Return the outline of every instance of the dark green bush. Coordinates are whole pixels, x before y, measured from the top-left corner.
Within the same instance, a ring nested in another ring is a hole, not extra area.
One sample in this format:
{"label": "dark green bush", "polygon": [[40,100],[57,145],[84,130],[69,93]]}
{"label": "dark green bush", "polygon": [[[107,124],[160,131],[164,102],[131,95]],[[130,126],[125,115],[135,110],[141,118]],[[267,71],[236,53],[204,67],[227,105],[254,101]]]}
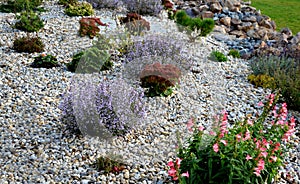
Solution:
{"label": "dark green bush", "polygon": [[40,29],[44,27],[43,21],[40,18],[37,14],[31,11],[27,12],[22,12],[20,16],[16,17],[21,20],[15,23],[15,28],[17,28],[17,29],[29,32],[36,32],[40,30]]}
{"label": "dark green bush", "polygon": [[31,65],[31,67],[36,68],[47,68],[58,67],[59,65],[57,61],[56,57],[55,57],[51,55],[41,54],[41,55],[34,58],[34,62]]}
{"label": "dark green bush", "polygon": [[67,69],[72,72],[75,72],[78,64],[81,58],[84,53],[82,50],[81,52],[77,53],[73,56],[72,61],[66,64]]}
{"label": "dark green bush", "polygon": [[212,51],[209,58],[214,61],[222,62],[226,62],[228,59],[224,54],[218,51]]}
{"label": "dark green bush", "polygon": [[42,0],[10,0],[6,2],[8,3],[2,4],[1,4],[0,8],[0,12],[11,13],[22,12],[20,11],[38,10],[38,8],[36,8],[42,4]]}
{"label": "dark green bush", "polygon": [[190,18],[184,10],[181,10],[176,12],[175,17],[176,22],[181,26],[187,27],[190,31],[197,31],[197,33],[196,37],[201,36],[206,36],[213,30],[214,26],[214,21],[211,19],[205,19],[203,20],[199,18]]}
{"label": "dark green bush", "polygon": [[91,4],[86,2],[79,2],[81,3],[72,4],[74,5],[69,4],[69,6],[65,9],[65,13],[70,16],[89,16],[94,14],[94,12],[93,8]]}
{"label": "dark green bush", "polygon": [[40,52],[44,51],[44,45],[43,43],[39,37],[32,37],[26,36],[24,37],[18,38],[14,40],[13,45],[13,49],[17,51],[18,52],[25,52],[29,53]]}
{"label": "dark green bush", "polygon": [[253,58],[250,62],[250,66],[253,71],[253,74],[256,75],[264,74],[274,78],[275,79],[276,87],[280,90],[281,95],[282,93],[283,98],[282,100],[286,101],[290,109],[300,110],[300,62],[295,60],[282,57],[272,56],[267,57]]}
{"label": "dark green bush", "polygon": [[235,58],[240,58],[240,54],[238,50],[232,49],[231,49],[228,54],[229,56],[233,56]]}

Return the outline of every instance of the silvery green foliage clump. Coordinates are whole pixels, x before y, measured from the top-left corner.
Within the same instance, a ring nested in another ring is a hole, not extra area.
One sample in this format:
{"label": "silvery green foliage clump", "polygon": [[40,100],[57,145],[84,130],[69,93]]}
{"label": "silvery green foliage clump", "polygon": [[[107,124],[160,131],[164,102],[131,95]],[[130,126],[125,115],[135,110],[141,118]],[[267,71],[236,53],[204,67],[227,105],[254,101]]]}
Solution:
{"label": "silvery green foliage clump", "polygon": [[141,15],[158,15],[161,11],[163,8],[162,4],[160,0],[123,0],[123,2],[129,12],[133,13],[137,13]]}
{"label": "silvery green foliage clump", "polygon": [[62,121],[67,124],[68,127],[71,127],[75,130],[79,130],[84,135],[94,136],[106,139],[116,136],[121,136],[142,124],[142,119],[146,117],[146,112],[143,97],[144,95],[141,89],[136,89],[130,86],[121,79],[107,80],[101,79],[95,75],[86,74],[84,75],[78,75],[73,78],[69,90],[64,94],[59,108],[62,110]]}
{"label": "silvery green foliage clump", "polygon": [[93,8],[98,9],[105,8],[109,8],[114,9],[112,8],[117,8],[123,5],[123,2],[120,0],[87,0],[87,3],[88,1],[91,5],[92,3]]}

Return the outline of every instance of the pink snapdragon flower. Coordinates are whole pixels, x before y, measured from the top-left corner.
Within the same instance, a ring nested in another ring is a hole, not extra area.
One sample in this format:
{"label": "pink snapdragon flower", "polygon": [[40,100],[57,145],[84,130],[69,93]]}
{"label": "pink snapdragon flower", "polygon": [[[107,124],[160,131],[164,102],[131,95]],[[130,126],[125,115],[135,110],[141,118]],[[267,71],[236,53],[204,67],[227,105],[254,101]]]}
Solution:
{"label": "pink snapdragon flower", "polygon": [[186,172],[181,174],[181,176],[189,177],[189,175],[188,171]]}
{"label": "pink snapdragon flower", "polygon": [[247,161],[253,158],[249,155],[247,155],[246,158]]}
{"label": "pink snapdragon flower", "polygon": [[218,143],[215,143],[213,146],[214,153],[215,151],[216,153],[219,151],[219,147]]}
{"label": "pink snapdragon flower", "polygon": [[194,125],[193,118],[191,118],[187,123],[187,129],[191,132],[194,130],[192,129]]}

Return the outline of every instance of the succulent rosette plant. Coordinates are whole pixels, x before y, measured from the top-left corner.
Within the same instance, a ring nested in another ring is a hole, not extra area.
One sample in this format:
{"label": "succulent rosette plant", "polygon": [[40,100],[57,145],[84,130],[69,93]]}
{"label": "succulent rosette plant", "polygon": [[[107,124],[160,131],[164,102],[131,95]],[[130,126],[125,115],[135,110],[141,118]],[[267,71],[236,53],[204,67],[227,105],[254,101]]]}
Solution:
{"label": "succulent rosette plant", "polygon": [[179,146],[176,164],[171,161],[168,164],[170,169],[168,173],[174,180],[179,180],[180,183],[270,183],[275,182],[278,176],[279,167],[283,165],[283,161],[285,154],[285,149],[284,144],[288,144],[291,136],[295,130],[296,120],[294,117],[288,117],[287,105],[284,103],[280,105],[276,105],[279,95],[270,94],[265,103],[260,102],[258,105],[263,107],[262,113],[256,117],[237,122],[230,127],[227,120],[227,112],[223,111],[219,119],[217,119],[217,125],[214,129],[207,131],[204,127],[196,125],[192,118],[187,124],[187,128],[192,134],[185,144]]}

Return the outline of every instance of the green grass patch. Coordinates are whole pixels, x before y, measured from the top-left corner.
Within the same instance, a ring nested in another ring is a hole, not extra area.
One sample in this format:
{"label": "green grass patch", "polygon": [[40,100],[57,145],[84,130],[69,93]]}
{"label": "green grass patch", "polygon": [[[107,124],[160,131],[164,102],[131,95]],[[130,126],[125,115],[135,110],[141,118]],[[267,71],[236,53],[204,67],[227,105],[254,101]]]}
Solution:
{"label": "green grass patch", "polygon": [[274,20],[277,26],[277,30],[280,31],[282,28],[287,27],[291,29],[294,35],[299,32],[300,32],[300,0],[251,0],[251,6],[255,7],[257,10],[260,9],[262,14],[269,16],[272,20]]}

